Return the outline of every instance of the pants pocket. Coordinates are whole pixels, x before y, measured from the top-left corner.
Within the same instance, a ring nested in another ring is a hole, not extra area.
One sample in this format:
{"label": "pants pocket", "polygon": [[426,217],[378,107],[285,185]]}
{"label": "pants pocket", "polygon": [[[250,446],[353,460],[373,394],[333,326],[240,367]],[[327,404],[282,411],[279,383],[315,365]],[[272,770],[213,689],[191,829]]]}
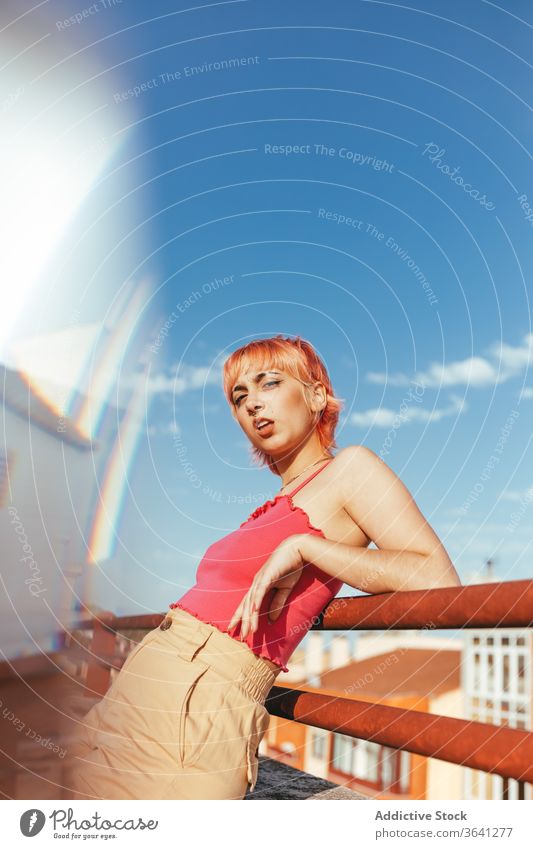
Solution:
{"label": "pants pocket", "polygon": [[[194,754],[201,741],[191,737],[187,725],[189,702],[192,694],[209,667],[198,658],[184,659],[164,639],[165,631],[150,632],[131,653],[104,699],[92,708],[86,718],[89,740],[93,753],[88,759],[96,764],[100,763],[123,770],[125,778],[130,778],[132,784],[138,785],[136,790],[137,798],[154,798],[153,793],[162,792],[188,760],[188,741],[194,739]],[[142,792],[151,794],[143,797]]]}
{"label": "pants pocket", "polygon": [[[179,737],[181,749],[181,765],[186,768],[193,767],[203,754],[206,768],[216,756],[228,735],[227,730],[227,709],[226,701],[228,686],[227,681],[217,676],[210,667],[204,665],[203,669],[193,676],[181,703],[179,723]],[[191,666],[198,662],[193,660]]]}
{"label": "pants pocket", "polygon": [[258,759],[258,747],[268,728],[270,720],[270,715],[266,707],[261,702],[256,702],[254,708],[251,713],[252,720],[248,735],[246,752],[247,758],[247,772],[249,788],[249,792],[253,792],[257,782],[259,762]]}

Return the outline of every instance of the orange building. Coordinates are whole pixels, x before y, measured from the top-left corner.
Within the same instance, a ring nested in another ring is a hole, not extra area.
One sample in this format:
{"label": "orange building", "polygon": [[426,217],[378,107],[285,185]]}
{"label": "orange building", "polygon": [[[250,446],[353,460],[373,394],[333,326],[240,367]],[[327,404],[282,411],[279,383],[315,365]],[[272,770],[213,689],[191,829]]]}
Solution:
{"label": "orange building", "polygon": [[[270,726],[260,748],[260,752],[309,773],[322,777],[373,798],[390,799],[462,799],[464,768],[460,766],[300,723],[271,716]],[[435,714],[458,717],[464,716],[461,683],[461,647],[456,648],[426,648],[397,645],[391,650],[352,661],[314,677],[312,687],[307,680],[291,681],[291,685],[332,696],[378,703]]]}

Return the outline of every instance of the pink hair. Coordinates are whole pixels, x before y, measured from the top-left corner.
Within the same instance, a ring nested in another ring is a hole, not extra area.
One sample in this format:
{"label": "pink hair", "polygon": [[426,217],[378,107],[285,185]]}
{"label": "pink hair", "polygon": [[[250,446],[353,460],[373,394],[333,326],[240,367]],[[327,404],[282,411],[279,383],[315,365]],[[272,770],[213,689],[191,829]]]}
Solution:
{"label": "pink hair", "polygon": [[[334,392],[326,367],[310,343],[298,336],[293,339],[279,335],[270,338],[254,340],[233,352],[225,361],[223,367],[223,388],[229,406],[233,408],[232,389],[239,375],[245,371],[272,368],[283,370],[305,385],[320,381],[325,387],[327,394],[326,407],[322,410],[316,429],[321,447],[325,452],[338,447],[334,437],[340,411],[344,405],[344,399],[335,397]],[[274,473],[278,474],[272,456],[258,448],[252,447],[252,459],[260,466],[268,465]]]}

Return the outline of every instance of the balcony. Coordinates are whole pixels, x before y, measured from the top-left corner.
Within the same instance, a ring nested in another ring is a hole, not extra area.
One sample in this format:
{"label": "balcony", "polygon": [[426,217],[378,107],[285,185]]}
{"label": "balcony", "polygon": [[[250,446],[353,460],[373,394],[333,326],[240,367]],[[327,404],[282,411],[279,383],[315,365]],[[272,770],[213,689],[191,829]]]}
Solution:
{"label": "balcony", "polygon": [[[337,697],[286,684],[272,687],[265,705],[274,716],[421,755],[523,782],[533,783],[533,731],[433,714],[350,698]],[[387,593],[335,599],[325,609],[312,630],[470,629],[530,628],[533,623],[533,581],[521,580],[426,590]],[[54,660],[57,677],[62,679],[63,690],[59,709],[73,721],[82,716],[104,695],[132,647],[147,631],[159,626],[165,614],[117,617],[107,613],[77,623],[70,633],[64,635],[64,647]],[[258,782],[251,798],[279,798],[279,786],[287,788],[285,798],[366,798],[364,796],[261,756]],[[13,784],[14,768],[38,780],[42,777],[35,765],[20,763],[20,756],[7,761],[4,754],[2,791],[9,798],[62,798],[60,777],[48,782],[52,796],[37,795],[18,796]],[[65,677],[69,682],[65,695]],[[68,726],[62,730],[68,738]],[[7,785],[6,771],[11,773]]]}

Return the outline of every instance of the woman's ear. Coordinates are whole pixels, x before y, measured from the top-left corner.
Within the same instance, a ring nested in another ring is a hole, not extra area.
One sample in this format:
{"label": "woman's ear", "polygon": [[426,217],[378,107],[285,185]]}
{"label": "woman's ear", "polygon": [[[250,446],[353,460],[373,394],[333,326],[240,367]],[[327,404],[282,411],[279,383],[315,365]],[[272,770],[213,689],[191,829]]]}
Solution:
{"label": "woman's ear", "polygon": [[327,392],[325,386],[321,382],[317,382],[313,387],[313,391],[315,407],[315,411],[321,416],[327,404]]}

